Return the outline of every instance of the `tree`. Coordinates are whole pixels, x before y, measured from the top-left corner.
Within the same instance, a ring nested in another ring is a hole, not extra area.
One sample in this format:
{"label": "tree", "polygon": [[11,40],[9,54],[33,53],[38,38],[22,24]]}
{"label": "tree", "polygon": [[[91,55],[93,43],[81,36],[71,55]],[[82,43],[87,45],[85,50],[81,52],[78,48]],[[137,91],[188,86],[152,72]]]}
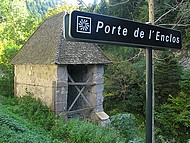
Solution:
{"label": "tree", "polygon": [[13,65],[9,65],[9,61],[14,55],[17,51],[18,51],[19,47],[13,44],[14,45],[9,44],[9,46],[4,47],[0,54],[0,91],[1,95],[5,96],[9,96],[9,97],[14,95],[14,82]]}
{"label": "tree", "polygon": [[36,15],[37,19],[42,19],[46,13],[47,13],[50,8],[52,9],[53,8],[57,7],[59,5],[64,5],[64,0],[44,0],[46,1],[42,0],[26,0],[27,9],[33,14]]}
{"label": "tree", "polygon": [[107,0],[101,0],[101,2],[97,5],[95,4],[91,6],[94,7],[92,6],[96,7],[94,9],[95,12],[102,14],[109,15],[109,5]]}
{"label": "tree", "polygon": [[64,4],[58,5],[54,8],[50,8],[45,15],[46,18],[53,15],[57,14],[63,11],[70,12],[73,10],[77,10],[78,8],[78,6],[76,5],[74,5],[64,2]]}
{"label": "tree", "polygon": [[[177,11],[174,9],[172,8],[179,4],[176,3],[176,0],[157,0],[159,1],[155,1],[155,24],[163,24],[164,22],[164,24],[168,23],[166,24],[171,23],[175,23],[176,16],[178,12],[179,11]],[[165,12],[166,14],[169,10],[169,12],[165,17]]]}
{"label": "tree", "polygon": [[181,76],[180,85],[180,91],[188,95],[190,94],[190,69],[184,69],[182,72]]}
{"label": "tree", "polygon": [[[103,48],[107,54],[113,62],[113,63],[106,67],[105,72],[105,109],[108,109],[108,112],[112,114],[113,114],[117,113],[114,111],[123,112],[128,112],[134,114],[138,114],[144,116],[145,94],[145,59],[141,52],[139,54],[139,49],[123,47],[115,47],[110,46],[110,47]],[[110,108],[114,108],[111,111]]]}
{"label": "tree", "polygon": [[[138,0],[133,1],[125,0],[126,1],[120,0],[110,0],[109,3],[109,14],[115,16],[117,16],[123,18],[134,20],[141,21],[143,17],[143,20],[145,16],[147,18],[148,18],[147,15],[149,13],[144,13],[144,11],[148,12],[147,9],[148,9],[148,5],[146,1]],[[141,15],[142,17],[139,17],[139,14],[145,14],[146,15]],[[146,7],[143,6],[147,5],[146,6]]]}
{"label": "tree", "polygon": [[[33,0],[24,2],[25,1],[15,0],[0,0],[1,3],[0,8],[0,62],[0,85],[1,83],[0,93],[8,96],[12,96],[13,94],[13,80],[14,76],[13,71],[13,66],[8,64],[10,63],[9,62],[18,49],[22,46],[29,37],[35,30],[39,24],[40,23],[39,18],[30,13],[27,8],[34,6],[29,2],[33,2]],[[67,5],[66,2],[64,6],[60,5],[56,9],[52,10],[51,8],[50,12],[46,15],[50,14],[55,14],[64,10],[69,10],[77,8],[75,7],[77,6]],[[44,11],[48,9],[42,4],[46,1],[35,1],[35,3],[34,3],[38,8],[38,12],[42,15],[44,15]],[[56,3],[51,1],[51,3],[47,3],[52,7]]]}
{"label": "tree", "polygon": [[26,4],[24,1],[16,0],[0,0],[1,5],[0,6],[0,14],[2,18],[1,17],[0,26],[0,40],[6,45],[9,43],[14,43],[14,44],[19,46],[23,45],[27,38],[29,37],[36,27],[38,22],[33,16],[32,17],[28,11],[27,12]]}
{"label": "tree", "polygon": [[166,102],[169,96],[169,95],[176,96],[174,97],[178,96],[180,90],[180,86],[179,83],[181,78],[180,77],[182,70],[181,66],[179,64],[178,60],[172,55],[167,52],[163,52],[161,56],[160,56],[162,60],[156,61],[155,66],[155,95],[156,103],[160,105]]}
{"label": "tree", "polygon": [[[177,29],[181,31],[182,32],[183,44],[183,49],[182,47],[180,58],[184,58],[182,59],[189,57],[189,47],[190,43],[188,39],[189,39],[190,25],[190,2],[187,0],[180,0],[180,2],[179,2],[175,0],[169,0],[165,1],[161,0],[160,1],[156,1],[156,17],[155,24],[162,26],[164,26]],[[189,59],[190,58],[186,59],[189,60]]]}
{"label": "tree", "polygon": [[190,125],[190,119],[189,121],[190,115],[190,99],[189,95],[183,92],[180,92],[178,96],[178,97],[169,96],[166,103],[160,106],[160,108],[156,110],[155,119],[156,117],[156,131],[157,139],[159,140],[158,136],[159,137],[166,139],[164,140],[169,142],[173,140],[173,142],[183,143],[188,142],[189,137]]}
{"label": "tree", "polygon": [[13,65],[9,65],[9,62],[16,52],[24,43],[28,38],[37,26],[38,22],[33,15],[29,15],[31,14],[27,11],[26,5],[24,1],[16,0],[0,0],[1,5],[0,6],[0,13],[1,17],[0,22],[0,86],[0,91],[1,95],[12,96],[13,96],[13,92],[14,90],[13,86],[14,84],[13,80],[14,78],[13,69]]}
{"label": "tree", "polygon": [[[182,67],[179,63],[179,51],[172,51],[155,52],[155,56],[156,60],[155,65],[155,88],[156,108],[155,106],[156,114],[156,119],[157,135],[162,135],[165,139],[169,139],[173,136],[177,142],[187,142],[187,140],[189,129],[189,111],[189,102],[186,103],[178,109],[180,104],[183,104],[186,100],[188,101],[187,96],[189,93],[189,82],[188,73],[182,75]],[[141,49],[137,49],[135,53],[131,52],[126,52],[130,48],[124,47],[106,46],[102,46],[104,51],[107,53],[113,62],[106,68],[105,75],[105,96],[106,94],[105,102],[106,112],[113,114],[117,114],[117,112],[129,112],[136,115],[140,114],[143,115],[144,104],[145,100],[145,76],[143,69],[142,56],[134,56],[141,52]],[[188,0],[181,0],[180,2],[176,2],[176,0],[159,0],[155,2],[155,24],[158,25],[177,29],[182,31],[183,45],[183,49],[188,49],[180,53],[183,58],[185,54],[189,59],[189,49],[190,41],[189,43],[190,32],[189,28],[190,12],[190,5]],[[100,6],[96,6],[96,10],[108,15],[131,19],[137,21],[144,22],[148,21],[148,6],[147,1],[142,1],[114,0],[110,0],[105,8]],[[187,80],[183,80],[185,76]],[[180,81],[182,77],[183,82]],[[183,137],[185,141],[182,141]]]}

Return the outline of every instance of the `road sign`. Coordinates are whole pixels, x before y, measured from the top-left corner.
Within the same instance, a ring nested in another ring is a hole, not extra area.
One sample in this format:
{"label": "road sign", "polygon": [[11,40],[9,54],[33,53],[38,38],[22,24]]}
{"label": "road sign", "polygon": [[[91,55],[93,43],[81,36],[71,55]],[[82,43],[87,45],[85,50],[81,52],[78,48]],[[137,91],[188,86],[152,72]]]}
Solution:
{"label": "road sign", "polygon": [[162,27],[143,23],[136,22],[129,20],[114,17],[97,14],[78,11],[73,11],[71,14],[65,15],[65,36],[67,40],[84,41],[95,42],[122,45],[132,46],[145,47],[151,47],[155,48],[160,49],[166,48],[181,49],[182,45],[181,39],[181,35],[180,31],[175,30]]}

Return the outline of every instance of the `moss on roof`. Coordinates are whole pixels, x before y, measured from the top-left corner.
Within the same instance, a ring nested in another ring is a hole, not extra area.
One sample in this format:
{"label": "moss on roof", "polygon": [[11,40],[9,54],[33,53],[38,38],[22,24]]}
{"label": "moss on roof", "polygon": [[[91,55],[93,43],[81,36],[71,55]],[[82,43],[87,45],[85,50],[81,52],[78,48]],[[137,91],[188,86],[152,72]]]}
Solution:
{"label": "moss on roof", "polygon": [[68,41],[63,38],[63,19],[64,13],[62,12],[47,19],[42,23],[34,33],[17,53],[11,61],[10,63],[13,64],[101,64],[110,63],[110,61],[102,52],[98,45],[90,43],[78,42],[74,42]]}

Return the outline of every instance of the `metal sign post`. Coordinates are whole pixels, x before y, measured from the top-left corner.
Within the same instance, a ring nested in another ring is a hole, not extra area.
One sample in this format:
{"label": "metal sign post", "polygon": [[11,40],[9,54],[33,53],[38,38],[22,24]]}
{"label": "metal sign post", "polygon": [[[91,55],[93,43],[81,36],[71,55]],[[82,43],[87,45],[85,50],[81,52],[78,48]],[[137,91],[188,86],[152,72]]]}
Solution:
{"label": "metal sign post", "polygon": [[[153,56],[154,52],[152,49],[153,48],[147,48],[146,51],[146,143],[153,143],[155,142],[154,135],[154,64],[154,60]],[[149,10],[149,22],[150,24],[154,24],[154,0],[148,0]]]}
{"label": "metal sign post", "polygon": [[[146,77],[146,143],[153,143],[154,141],[153,126],[154,128],[153,121],[153,101],[154,95],[153,60],[153,48],[156,49],[181,49],[182,45],[181,32],[176,30],[170,29],[149,24],[146,24],[124,19],[108,16],[97,14],[78,11],[74,11],[70,14],[66,14],[64,17],[64,26],[65,30],[64,36],[67,40],[88,42],[103,43],[111,44],[132,46],[141,47],[146,47],[146,72],[147,72]],[[153,24],[153,15],[149,14],[149,22]],[[149,0],[149,7],[153,7],[153,0]],[[152,13],[154,11],[149,11]],[[148,49],[147,47],[152,47]]]}
{"label": "metal sign post", "polygon": [[152,143],[153,132],[153,128],[152,124],[153,120],[153,108],[152,104],[153,100],[152,101],[153,97],[153,76],[152,72],[153,74],[152,59],[152,48],[147,48],[146,51],[146,143]]}
{"label": "metal sign post", "polygon": [[65,14],[65,22],[68,27],[64,30],[69,33],[65,33],[65,38],[68,38],[68,40],[81,41],[112,44],[121,45],[133,46],[140,47],[152,47],[156,49],[170,48],[177,49],[181,49],[181,32],[176,30],[171,29],[144,23],[136,22],[130,20],[119,18],[108,16],[92,13],[78,11],[74,11],[70,14]]}

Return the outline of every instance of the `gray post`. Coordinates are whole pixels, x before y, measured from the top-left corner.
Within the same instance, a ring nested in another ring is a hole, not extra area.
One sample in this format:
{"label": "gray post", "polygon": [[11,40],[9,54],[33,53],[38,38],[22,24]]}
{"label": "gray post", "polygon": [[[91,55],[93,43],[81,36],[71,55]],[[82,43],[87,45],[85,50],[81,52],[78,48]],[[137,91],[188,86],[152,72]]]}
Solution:
{"label": "gray post", "polygon": [[153,89],[153,76],[152,71],[153,73],[152,62],[152,48],[147,48],[146,51],[146,143],[152,143],[153,132],[152,123],[152,105]]}
{"label": "gray post", "polygon": [[[154,62],[153,57],[153,55],[154,57],[152,48],[147,48],[146,51],[146,85],[146,143],[152,143],[156,142],[154,140],[154,67],[153,62]],[[154,24],[154,0],[148,0],[149,10],[149,22],[152,24]]]}

